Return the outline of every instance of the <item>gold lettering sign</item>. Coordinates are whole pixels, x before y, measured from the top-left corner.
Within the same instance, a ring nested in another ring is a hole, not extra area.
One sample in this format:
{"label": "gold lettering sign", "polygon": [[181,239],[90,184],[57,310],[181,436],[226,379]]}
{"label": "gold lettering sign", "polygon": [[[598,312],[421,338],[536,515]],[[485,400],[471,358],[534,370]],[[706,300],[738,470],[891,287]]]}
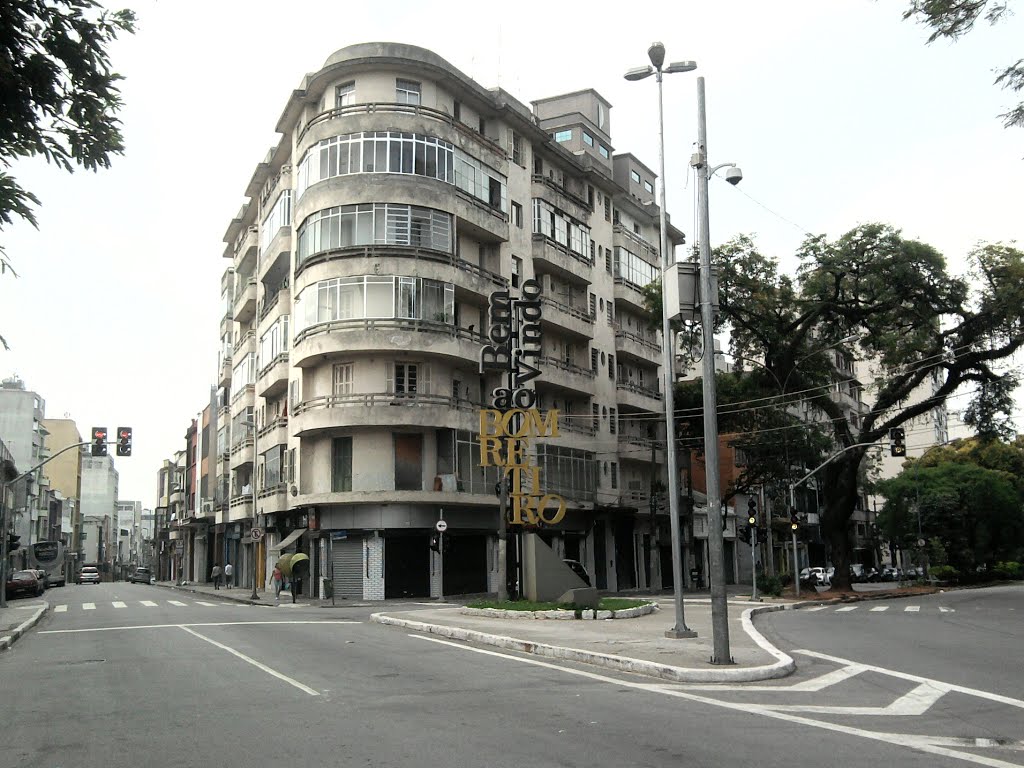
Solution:
{"label": "gold lettering sign", "polygon": [[[512,409],[505,412],[495,409],[481,409],[480,414],[480,426],[481,466],[498,466],[503,468],[502,477],[511,477],[510,509],[509,524],[518,525],[556,524],[564,518],[566,510],[565,500],[560,495],[540,493],[540,467],[532,463],[526,453],[530,439],[540,437],[559,437],[558,410],[549,410],[544,417],[538,409]],[[530,492],[524,491],[524,480],[528,480]]]}

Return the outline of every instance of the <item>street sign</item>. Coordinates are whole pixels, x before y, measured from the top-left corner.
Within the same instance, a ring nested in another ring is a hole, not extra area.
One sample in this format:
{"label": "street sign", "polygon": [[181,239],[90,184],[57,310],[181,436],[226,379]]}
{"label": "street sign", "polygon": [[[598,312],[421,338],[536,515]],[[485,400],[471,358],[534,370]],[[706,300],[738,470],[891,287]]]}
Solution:
{"label": "street sign", "polygon": [[917,543],[919,547],[924,547],[926,544],[926,540],[922,538],[920,538]]}
{"label": "street sign", "polygon": [[262,529],[258,527],[253,527],[250,532],[250,536],[252,540],[257,541],[262,540],[264,533]]}
{"label": "street sign", "polygon": [[448,526],[446,521],[442,520],[438,520],[435,526],[437,531],[442,533],[445,532]]}

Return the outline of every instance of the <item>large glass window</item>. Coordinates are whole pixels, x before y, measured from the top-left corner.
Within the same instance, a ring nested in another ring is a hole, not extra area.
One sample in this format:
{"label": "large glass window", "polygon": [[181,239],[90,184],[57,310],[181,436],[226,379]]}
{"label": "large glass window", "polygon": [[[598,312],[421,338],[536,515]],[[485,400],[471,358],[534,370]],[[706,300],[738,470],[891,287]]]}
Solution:
{"label": "large glass window", "polygon": [[417,105],[421,103],[421,86],[419,82],[402,79],[396,79],[396,102],[406,104],[413,104]]}
{"label": "large glass window", "polygon": [[340,320],[365,319],[388,319],[397,318],[425,320],[453,325],[455,320],[454,284],[416,277],[373,275],[328,279],[306,287],[295,300],[294,331],[298,333],[313,325]]}
{"label": "large glass window", "polygon": [[263,479],[263,488],[273,488],[285,482],[284,470],[286,446],[278,445],[263,454],[263,464],[264,468]]}
{"label": "large glass window", "polygon": [[255,384],[256,374],[256,357],[255,353],[249,353],[241,357],[243,358],[236,363],[232,371],[231,390],[231,396],[233,397],[240,392],[247,386]]}
{"label": "large glass window", "polygon": [[263,220],[260,233],[260,251],[261,257],[273,238],[282,227],[291,226],[292,190],[284,190],[278,197],[267,216]]}
{"label": "large glass window", "polygon": [[559,143],[570,141],[572,138],[572,130],[570,129],[556,131],[553,135],[554,140]]}
{"label": "large glass window", "polygon": [[575,221],[543,199],[534,198],[534,233],[541,234],[569,248],[574,252],[589,258],[589,228]]}
{"label": "large glass window", "polygon": [[338,107],[348,106],[354,104],[355,86],[355,82],[349,82],[335,87],[335,106]]}
{"label": "large glass window", "polygon": [[279,318],[261,338],[260,343],[260,351],[259,366],[269,366],[280,354],[287,351],[289,344],[289,316],[285,315]]}
{"label": "large glass window", "polygon": [[367,203],[328,208],[311,214],[299,227],[298,238],[297,263],[301,264],[309,256],[322,252],[349,246],[384,244],[422,247],[452,253],[452,215],[434,209],[391,203]]}
{"label": "large glass window", "polygon": [[621,278],[634,285],[641,288],[646,286],[658,278],[658,269],[635,254],[620,246],[616,246],[614,252],[614,274],[615,278]]}
{"label": "large glass window", "polygon": [[539,443],[537,447],[537,463],[541,468],[540,476],[543,491],[581,500],[592,500],[598,483],[598,465],[594,452]]}

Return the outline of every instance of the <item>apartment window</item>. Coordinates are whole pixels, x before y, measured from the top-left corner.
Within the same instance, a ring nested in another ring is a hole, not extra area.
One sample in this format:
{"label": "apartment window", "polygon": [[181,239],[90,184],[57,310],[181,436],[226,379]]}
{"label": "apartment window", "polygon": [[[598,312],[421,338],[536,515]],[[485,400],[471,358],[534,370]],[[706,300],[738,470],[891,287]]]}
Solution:
{"label": "apartment window", "polygon": [[386,392],[398,395],[430,394],[430,365],[418,363],[392,363],[388,362],[386,373]]}
{"label": "apartment window", "polygon": [[461,400],[461,386],[462,382],[457,379],[452,379],[452,397],[453,401],[457,403]]}
{"label": "apartment window", "polygon": [[423,490],[423,434],[393,434],[395,490]]}
{"label": "apartment window", "polygon": [[479,118],[478,128],[480,135],[486,135],[486,121],[484,117]]}
{"label": "apartment window", "polygon": [[615,378],[615,355],[608,355],[608,375],[609,379],[614,380]]}
{"label": "apartment window", "polygon": [[610,150],[605,146],[602,143],[599,147],[599,154],[606,159],[610,159]]}
{"label": "apartment window", "polygon": [[613,273],[612,264],[612,253],[610,249],[604,249],[603,251],[606,271],[609,275]]}
{"label": "apartment window", "polygon": [[[599,351],[596,349],[591,349],[591,370],[596,374],[598,370],[598,365]],[[598,406],[594,405],[595,409]]]}
{"label": "apartment window", "polygon": [[654,189],[653,185],[650,181],[644,180],[643,184],[645,189],[648,193],[652,194],[654,193]]}
{"label": "apartment window", "polygon": [[344,107],[354,104],[355,86],[355,82],[349,82],[335,87],[335,103],[336,107]]}
{"label": "apartment window", "polygon": [[596,253],[596,243],[592,238],[590,241],[590,258],[591,264],[595,263]]}
{"label": "apartment window", "polygon": [[589,293],[589,313],[591,318],[595,318],[597,310],[597,296],[593,293]]}
{"label": "apartment window", "polygon": [[457,121],[461,121],[461,103],[456,100],[453,105],[453,118]]}
{"label": "apartment window", "polygon": [[288,453],[287,472],[287,482],[294,482],[296,473],[297,462],[296,457],[297,448],[291,448]]}
{"label": "apartment window", "polygon": [[297,265],[316,254],[340,248],[365,245],[398,245],[422,247],[452,253],[453,219],[451,214],[433,209],[394,203],[365,203],[327,208],[313,213],[303,221],[298,231]]}
{"label": "apartment window", "polygon": [[588,184],[587,189],[587,194],[588,204],[589,208],[593,211],[595,207],[595,196],[594,187]]}
{"label": "apartment window", "polygon": [[606,114],[604,105],[598,101],[597,107],[598,115],[598,124],[599,128],[604,129],[606,120]]}
{"label": "apartment window", "polygon": [[401,79],[396,79],[396,99],[397,103],[419,105],[421,102],[421,86],[419,82]]}
{"label": "apartment window", "polygon": [[354,391],[353,363],[341,363],[333,365],[333,395],[338,396],[351,395]]}
{"label": "apartment window", "polygon": [[332,492],[347,492],[352,490],[352,436],[347,436],[332,439]]}
{"label": "apartment window", "polygon": [[611,221],[611,201],[610,196],[606,195],[604,197],[604,217],[606,221]]}
{"label": "apartment window", "polygon": [[563,130],[555,132],[553,135],[555,142],[561,143],[571,141],[572,137],[572,130],[570,129],[568,130]]}
{"label": "apartment window", "polygon": [[512,260],[512,274],[511,283],[513,288],[517,288],[521,285],[522,265],[522,259],[513,255]]}
{"label": "apartment window", "polygon": [[610,434],[617,434],[617,413],[615,408],[609,408],[609,428]]}
{"label": "apartment window", "polygon": [[613,303],[609,301],[606,305],[607,313],[607,321],[609,325],[614,325],[614,307]]}
{"label": "apartment window", "polygon": [[618,489],[618,467],[616,462],[610,462],[610,484],[612,489]]}
{"label": "apartment window", "polygon": [[294,333],[298,335],[314,325],[344,320],[406,318],[455,325],[454,285],[424,278],[383,275],[368,275],[324,280],[306,287],[295,300]]}
{"label": "apartment window", "polygon": [[631,170],[630,175],[633,182],[637,184],[641,184],[641,178],[638,172],[634,170]]}
{"label": "apartment window", "polygon": [[590,134],[583,130],[582,134],[583,142],[589,146],[594,147],[594,139]]}
{"label": "apartment window", "polygon": [[512,222],[516,227],[521,228],[523,227],[523,210],[520,203],[513,201],[511,203],[511,214]]}
{"label": "apartment window", "polygon": [[513,162],[521,166],[523,165],[523,146],[522,137],[515,132],[511,132],[511,153]]}

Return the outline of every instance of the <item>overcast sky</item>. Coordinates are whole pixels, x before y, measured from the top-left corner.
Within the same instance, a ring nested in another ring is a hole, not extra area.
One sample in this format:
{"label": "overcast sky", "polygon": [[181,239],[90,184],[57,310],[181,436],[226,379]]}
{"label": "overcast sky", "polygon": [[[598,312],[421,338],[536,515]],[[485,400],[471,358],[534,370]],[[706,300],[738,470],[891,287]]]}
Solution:
{"label": "overcast sky", "polygon": [[358,42],[391,41],[426,46],[487,87],[499,85],[524,102],[592,86],[611,102],[612,144],[657,169],[656,82],[627,83],[622,72],[647,63],[647,48],[656,38],[665,43],[669,60],[695,59],[699,70],[665,77],[668,207],[674,223],[694,238],[694,187],[686,166],[696,136],[695,75],[706,77],[710,162],[737,162],[746,176],[738,189],[716,180],[711,187],[712,244],[741,233],[755,234],[763,250],[793,267],[792,253],[807,232],[837,236],[863,221],[884,220],[943,251],[954,271],[961,271],[965,252],[978,241],[1024,241],[1020,177],[1024,167],[1024,130],[1004,130],[998,117],[1014,100],[992,84],[994,70],[1024,56],[1024,18],[1014,17],[993,28],[984,23],[958,43],[925,44],[927,30],[900,19],[907,2],[892,0],[649,2],[629,7],[525,2],[493,4],[391,0],[387,3],[132,0],[139,31],[112,48],[114,68],[123,75],[125,152],[108,172],[65,175],[38,160],[17,165],[13,173],[41,199],[38,232],[21,223],[0,234],[21,278],[0,278],[0,331],[11,346],[0,362],[0,375],[15,373],[47,400],[47,416],[75,418],[84,437],[92,425],[134,427],[135,456],[116,460],[122,497],[154,506],[159,463],[182,447],[189,420],[204,406],[215,375],[224,231],[244,201],[243,191],[256,165],[278,140],[273,129],[291,91],[336,50]]}

